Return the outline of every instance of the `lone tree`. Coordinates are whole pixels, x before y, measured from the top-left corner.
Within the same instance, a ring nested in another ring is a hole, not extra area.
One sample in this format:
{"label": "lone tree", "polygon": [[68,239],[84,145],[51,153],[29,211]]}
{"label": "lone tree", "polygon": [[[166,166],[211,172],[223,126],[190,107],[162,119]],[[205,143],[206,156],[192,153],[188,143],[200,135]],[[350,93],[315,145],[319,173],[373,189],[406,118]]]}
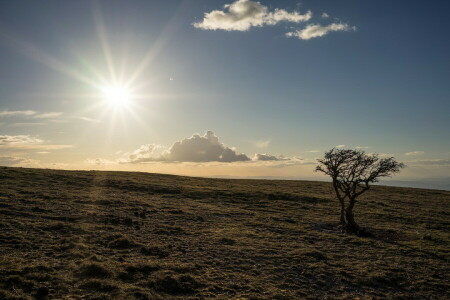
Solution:
{"label": "lone tree", "polygon": [[399,172],[405,165],[396,161],[393,157],[380,159],[377,154],[367,154],[362,150],[340,149],[334,148],[324,154],[324,158],[318,160],[319,165],[316,167],[316,171],[323,172],[331,177],[334,190],[340,203],[341,209],[340,223],[347,231],[359,232],[360,228],[354,219],[353,210],[356,202],[356,198],[368,190],[371,183],[378,182],[380,177],[389,177],[394,174]]}

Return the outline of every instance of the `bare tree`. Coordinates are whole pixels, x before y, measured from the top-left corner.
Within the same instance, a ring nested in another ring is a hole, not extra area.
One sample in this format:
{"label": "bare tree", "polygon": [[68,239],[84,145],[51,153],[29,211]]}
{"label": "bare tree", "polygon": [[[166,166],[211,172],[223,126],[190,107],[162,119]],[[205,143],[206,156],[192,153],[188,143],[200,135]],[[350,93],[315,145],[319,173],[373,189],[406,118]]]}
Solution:
{"label": "bare tree", "polygon": [[378,182],[380,177],[389,177],[394,174],[399,172],[405,165],[398,162],[392,157],[379,159],[378,154],[367,154],[362,150],[340,149],[334,148],[324,154],[324,158],[318,160],[319,165],[316,167],[316,171],[323,172],[331,177],[334,190],[340,203],[341,209],[340,224],[347,230],[357,232],[361,230],[354,218],[353,211],[356,202],[356,198],[368,190],[371,183]]}

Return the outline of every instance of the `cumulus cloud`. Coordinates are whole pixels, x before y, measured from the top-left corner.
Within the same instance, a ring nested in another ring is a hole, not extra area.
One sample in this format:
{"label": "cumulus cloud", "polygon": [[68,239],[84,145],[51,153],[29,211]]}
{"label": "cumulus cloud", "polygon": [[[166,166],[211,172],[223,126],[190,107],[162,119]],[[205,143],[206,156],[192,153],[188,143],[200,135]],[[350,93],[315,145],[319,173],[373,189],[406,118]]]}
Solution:
{"label": "cumulus cloud", "polygon": [[304,14],[300,14],[298,11],[289,12],[283,9],[276,9],[270,13],[267,7],[256,1],[246,0],[238,0],[230,4],[224,5],[224,10],[215,10],[204,14],[204,18],[201,22],[193,23],[194,27],[206,30],[244,31],[248,30],[252,27],[260,27],[266,25],[274,25],[283,21],[296,23],[308,21],[312,18],[311,10]]}
{"label": "cumulus cloud", "polygon": [[286,37],[296,37],[303,40],[308,40],[312,38],[322,37],[322,36],[326,35],[331,32],[356,30],[356,27],[351,27],[347,24],[341,23],[334,23],[324,26],[317,24],[312,24],[308,25],[303,29],[291,32],[286,33]]}
{"label": "cumulus cloud", "polygon": [[253,158],[254,161],[284,161],[289,160],[291,159],[283,156],[279,156],[268,154],[256,153]]}
{"label": "cumulus cloud", "polygon": [[159,145],[153,144],[144,144],[134,151],[130,153],[124,153],[124,158],[118,161],[123,162],[130,162],[134,163],[145,162],[153,161],[164,160],[160,155],[157,155],[157,150],[162,149],[164,149],[164,147]]}
{"label": "cumulus cloud", "polygon": [[244,154],[240,154],[221,143],[216,135],[212,131],[208,131],[202,136],[195,134],[193,136],[174,143],[168,151],[162,155],[164,159],[168,161],[191,162],[211,162],[213,161],[226,162],[247,161],[251,159]]}
{"label": "cumulus cloud", "polygon": [[170,148],[159,155],[155,155],[155,150],[163,148],[161,146],[150,144],[144,145],[131,153],[127,153],[125,159],[120,162],[134,163],[151,162],[227,162],[250,161],[250,159],[247,155],[238,153],[233,149],[228,147],[221,143],[216,135],[212,131],[208,131],[202,136],[195,134],[191,137],[175,142]]}
{"label": "cumulus cloud", "polygon": [[321,17],[324,18],[329,18],[330,17],[329,14],[328,15],[325,11],[324,13],[322,13]]}
{"label": "cumulus cloud", "polygon": [[411,151],[413,152],[409,152],[405,153],[405,155],[410,156],[412,156],[421,155],[425,153],[424,151]]}

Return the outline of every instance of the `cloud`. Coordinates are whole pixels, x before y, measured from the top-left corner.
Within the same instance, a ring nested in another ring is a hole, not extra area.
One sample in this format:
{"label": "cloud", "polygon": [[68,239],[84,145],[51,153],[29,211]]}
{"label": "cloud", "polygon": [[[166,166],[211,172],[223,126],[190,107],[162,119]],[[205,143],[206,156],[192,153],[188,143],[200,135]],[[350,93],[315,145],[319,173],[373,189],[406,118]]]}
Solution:
{"label": "cloud", "polygon": [[425,153],[424,151],[411,151],[413,152],[409,152],[405,153],[405,155],[410,156],[412,156],[421,155]]}
{"label": "cloud", "polygon": [[85,160],[85,163],[92,165],[108,165],[115,164],[118,162],[100,158],[89,158]]}
{"label": "cloud", "polygon": [[78,119],[88,122],[94,123],[98,123],[102,122],[100,120],[87,117],[78,117]]}
{"label": "cloud", "polygon": [[48,144],[43,140],[39,138],[28,135],[14,135],[16,136],[8,135],[0,135],[0,149],[16,149],[18,150],[23,149],[34,149],[49,150],[53,150],[64,149],[73,147],[73,145],[60,145]]}
{"label": "cloud", "polygon": [[338,145],[336,146],[334,147],[336,148],[343,148],[347,145]]}
{"label": "cloud", "polygon": [[33,116],[34,118],[39,119],[48,119],[60,117],[63,113],[61,112],[49,112],[47,113],[41,113]]}
{"label": "cloud", "polygon": [[229,4],[225,5],[223,10],[214,10],[208,13],[204,13],[203,21],[191,24],[195,27],[206,30],[244,31],[248,30],[252,27],[261,27],[265,25],[274,25],[282,21],[297,23],[307,21],[312,18],[312,13],[309,11],[303,15],[296,11],[290,12],[283,9],[276,9],[272,12],[269,12],[268,8],[260,3],[261,2],[246,0],[239,0]]}
{"label": "cloud", "polygon": [[253,158],[254,161],[282,161],[291,160],[288,158],[283,156],[279,156],[267,154],[256,153]]}
{"label": "cloud", "polygon": [[332,23],[332,24],[325,26],[314,24],[307,25],[306,28],[299,30],[291,32],[286,33],[286,37],[297,37],[303,40],[308,40],[312,38],[321,37],[328,34],[329,32],[338,31],[348,31],[352,30],[355,31],[357,27],[351,27],[347,24],[341,23]]}
{"label": "cloud", "polygon": [[126,158],[118,160],[121,162],[127,162],[136,163],[153,161],[164,160],[164,158],[159,156],[155,150],[164,149],[164,147],[160,145],[152,144],[145,144],[136,150],[130,153],[125,153],[123,156]]}
{"label": "cloud", "polygon": [[204,135],[194,134],[193,136],[174,143],[167,151],[165,151],[160,155],[155,156],[155,150],[163,147],[152,144],[147,144],[132,152],[126,154],[126,159],[121,161],[122,162],[136,163],[149,162],[227,162],[250,161],[250,158],[244,154],[240,154],[221,143],[216,135],[211,131],[207,131]]}
{"label": "cloud", "polygon": [[370,147],[366,146],[357,146],[354,148],[359,149],[367,149]]}
{"label": "cloud", "polygon": [[39,161],[31,159],[20,157],[4,156],[0,156],[0,165],[3,166],[25,166],[34,165],[39,163]]}
{"label": "cloud", "polygon": [[328,15],[325,11],[324,13],[322,13],[321,17],[324,18],[329,18],[330,17],[329,14]]}
{"label": "cloud", "polygon": [[31,110],[27,110],[13,111],[3,110],[5,111],[0,111],[0,117],[13,117],[18,116],[36,119],[48,119],[60,117],[63,113],[61,112],[55,112],[39,113],[35,111]]}
{"label": "cloud", "polygon": [[226,162],[247,161],[251,159],[244,154],[239,154],[234,150],[219,142],[218,138],[212,131],[208,131],[202,136],[195,134],[191,137],[178,142],[175,142],[167,152],[162,155],[168,161],[191,162],[213,162],[211,161]]}
{"label": "cloud", "polygon": [[36,112],[31,110],[13,111],[9,111],[5,110],[7,111],[0,111],[0,117],[4,117],[19,116],[31,116],[36,114]]}
{"label": "cloud", "polygon": [[407,162],[407,164],[416,165],[433,165],[442,166],[446,166],[450,165],[450,159],[431,159],[429,160],[419,160],[411,161]]}
{"label": "cloud", "polygon": [[14,136],[8,135],[0,135],[0,146],[20,145],[33,144],[37,144],[45,142],[41,139],[27,135],[18,135]]}

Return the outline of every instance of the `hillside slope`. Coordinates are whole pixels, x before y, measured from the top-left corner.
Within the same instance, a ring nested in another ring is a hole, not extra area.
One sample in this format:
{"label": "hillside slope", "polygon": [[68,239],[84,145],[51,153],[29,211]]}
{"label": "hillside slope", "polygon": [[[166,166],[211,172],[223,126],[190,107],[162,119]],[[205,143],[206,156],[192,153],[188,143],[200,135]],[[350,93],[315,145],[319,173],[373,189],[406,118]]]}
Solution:
{"label": "hillside slope", "polygon": [[409,299],[450,299],[448,277],[450,273],[449,262],[450,191],[442,191],[376,186],[363,197],[355,209],[357,221],[372,233],[374,237],[360,237],[341,232],[337,226],[338,206],[332,195],[329,184],[324,182],[208,179],[143,173],[41,170],[0,167],[0,299],[170,299],[175,298],[202,299],[206,298],[239,299],[378,299],[388,298]]}

